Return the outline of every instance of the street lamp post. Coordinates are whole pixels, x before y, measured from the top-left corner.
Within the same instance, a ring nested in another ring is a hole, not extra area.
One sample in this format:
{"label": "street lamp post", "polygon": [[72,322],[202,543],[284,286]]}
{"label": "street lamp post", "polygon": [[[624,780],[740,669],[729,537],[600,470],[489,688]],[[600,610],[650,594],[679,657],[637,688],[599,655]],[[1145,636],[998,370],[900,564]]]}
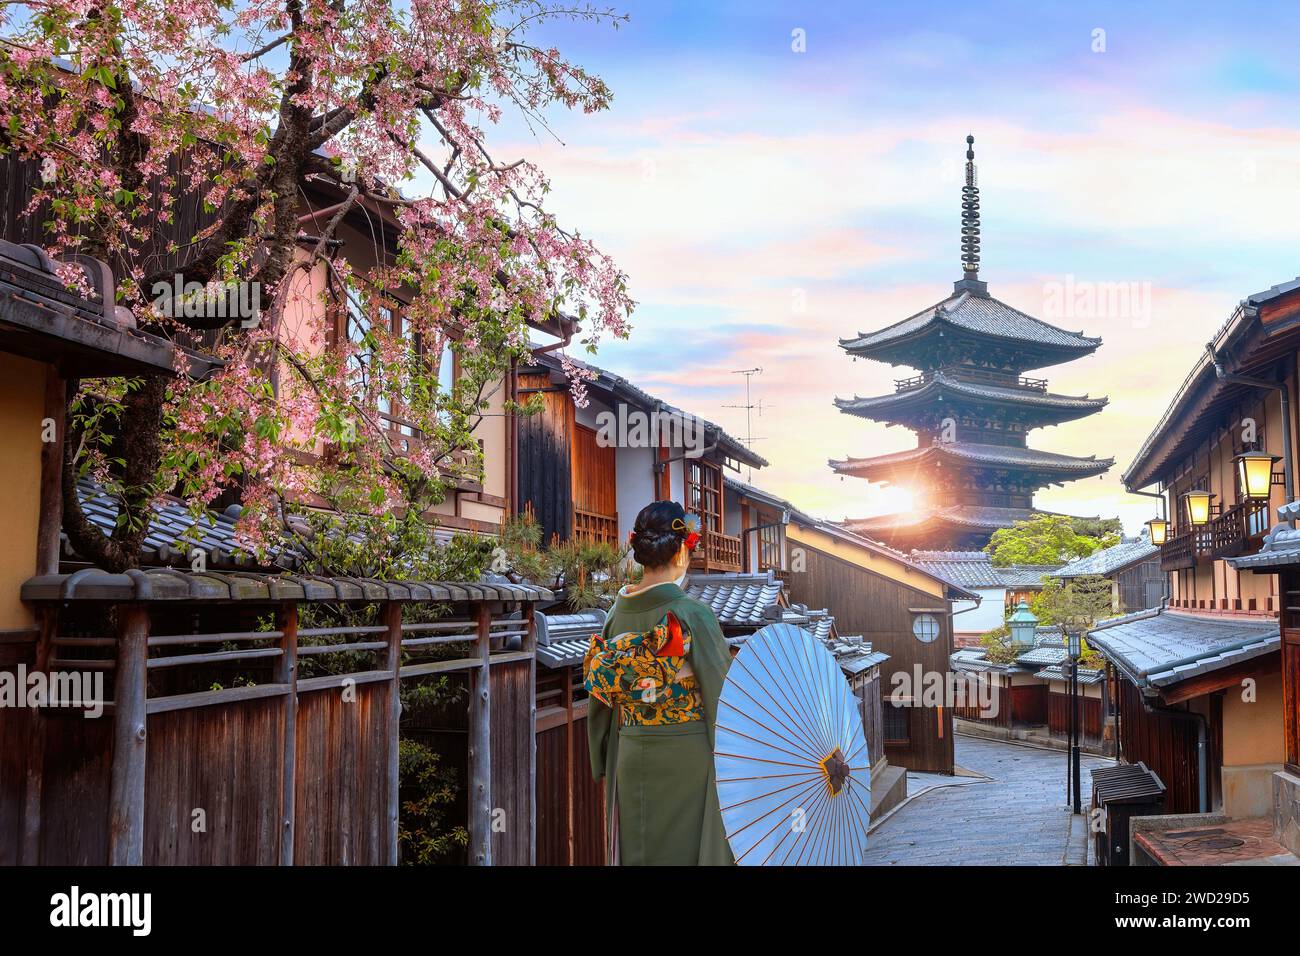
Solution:
{"label": "street lamp post", "polygon": [[1073,796],[1073,814],[1082,813],[1081,802],[1081,776],[1079,740],[1080,734],[1080,720],[1078,690],[1078,664],[1081,653],[1081,633],[1075,632],[1068,636],[1068,647],[1070,659],[1070,750],[1069,757],[1070,761]]}

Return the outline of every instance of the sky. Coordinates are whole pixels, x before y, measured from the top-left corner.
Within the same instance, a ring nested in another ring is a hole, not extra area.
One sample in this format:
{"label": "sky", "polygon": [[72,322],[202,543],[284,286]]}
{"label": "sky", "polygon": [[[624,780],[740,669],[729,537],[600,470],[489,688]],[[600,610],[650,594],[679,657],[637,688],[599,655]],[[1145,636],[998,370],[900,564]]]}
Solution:
{"label": "sky", "polygon": [[549,209],[611,254],[628,274],[637,307],[629,340],[603,343],[593,362],[746,438],[744,369],[762,368],[753,380],[755,450],[772,464],[753,473],[753,482],[826,519],[858,517],[907,508],[908,492],[834,475],[827,459],[880,454],[915,446],[913,433],[839,413],[833,398],[885,394],[912,370],[848,358],[836,340],[894,323],[946,297],[960,274],[959,223],[964,137],[974,134],[981,195],[982,277],[995,297],[1054,324],[1104,339],[1094,355],[1040,372],[1055,393],[1107,395],[1111,404],[1096,416],[1030,433],[1031,447],[1117,459],[1106,475],[1038,492],[1037,507],[1082,515],[1120,516],[1131,534],[1154,512],[1154,502],[1125,493],[1120,477],[1211,336],[1242,298],[1300,274],[1300,58],[1293,56],[1300,6],[1248,3],[934,3],[655,2],[634,0],[615,7],[631,16],[619,29],[588,23],[546,24],[533,37],[600,74],[615,92],[611,110],[593,115],[550,112],[547,131],[507,118],[491,136],[498,152],[536,160],[550,177]]}

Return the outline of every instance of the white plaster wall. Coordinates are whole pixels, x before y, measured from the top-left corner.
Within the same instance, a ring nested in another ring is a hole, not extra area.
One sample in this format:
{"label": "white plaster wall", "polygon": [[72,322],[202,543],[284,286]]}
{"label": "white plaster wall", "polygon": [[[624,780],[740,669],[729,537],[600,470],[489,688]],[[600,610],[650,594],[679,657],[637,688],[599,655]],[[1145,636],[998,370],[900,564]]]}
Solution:
{"label": "white plaster wall", "polygon": [[1006,592],[1004,588],[992,588],[988,589],[972,589],[983,598],[978,607],[973,610],[964,610],[975,605],[970,601],[953,601],[953,628],[955,633],[983,633],[998,627],[1004,622]]}

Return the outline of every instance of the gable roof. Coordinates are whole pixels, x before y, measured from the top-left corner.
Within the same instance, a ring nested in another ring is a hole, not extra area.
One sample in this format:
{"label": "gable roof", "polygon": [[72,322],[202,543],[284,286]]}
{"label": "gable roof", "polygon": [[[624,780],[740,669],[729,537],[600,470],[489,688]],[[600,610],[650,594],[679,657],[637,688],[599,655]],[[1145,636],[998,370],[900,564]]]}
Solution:
{"label": "gable roof", "polygon": [[1161,549],[1151,543],[1149,538],[1144,534],[1130,541],[1124,541],[1088,556],[1075,559],[1054,572],[1052,576],[1062,578],[1071,578],[1092,575],[1109,575],[1138,562],[1157,556]]}
{"label": "gable roof", "polygon": [[798,513],[792,517],[792,522],[800,526],[814,530],[847,544],[886,558],[941,584],[949,589],[948,597],[952,599],[982,601],[981,595],[969,590],[914,561],[906,554],[863,536],[837,523],[812,518]]}
{"label": "gable roof", "polygon": [[[727,457],[755,468],[767,467],[768,461],[713,422],[683,410],[646,392],[626,378],[570,356],[571,364],[594,374],[595,378],[587,383],[587,390],[601,392],[651,413],[698,421],[703,426],[707,443],[717,445]],[[533,362],[553,373],[564,374],[560,358],[552,352],[534,352]]]}

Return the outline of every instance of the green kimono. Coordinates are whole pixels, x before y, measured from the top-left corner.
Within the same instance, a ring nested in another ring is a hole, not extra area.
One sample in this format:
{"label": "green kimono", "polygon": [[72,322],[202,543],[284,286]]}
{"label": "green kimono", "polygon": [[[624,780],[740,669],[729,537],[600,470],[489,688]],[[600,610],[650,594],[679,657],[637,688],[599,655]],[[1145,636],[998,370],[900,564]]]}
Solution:
{"label": "green kimono", "polygon": [[[725,837],[714,779],[713,748],[717,702],[732,655],[709,607],[689,597],[674,583],[662,583],[630,597],[620,594],[588,659],[588,683],[602,676],[591,673],[592,658],[599,647],[614,647],[616,637],[653,632],[663,637],[663,622],[671,612],[686,636],[687,651],[678,659],[689,666],[684,700],[681,684],[659,685],[658,711],[642,718],[634,708],[647,712],[656,692],[645,671],[629,668],[625,690],[591,694],[588,701],[587,722],[591,765],[595,779],[605,778],[607,861],[624,865],[728,865],[734,861]],[[642,700],[637,696],[648,682],[652,688]],[[606,666],[607,686],[617,680]],[[656,661],[653,650],[642,654]]]}

